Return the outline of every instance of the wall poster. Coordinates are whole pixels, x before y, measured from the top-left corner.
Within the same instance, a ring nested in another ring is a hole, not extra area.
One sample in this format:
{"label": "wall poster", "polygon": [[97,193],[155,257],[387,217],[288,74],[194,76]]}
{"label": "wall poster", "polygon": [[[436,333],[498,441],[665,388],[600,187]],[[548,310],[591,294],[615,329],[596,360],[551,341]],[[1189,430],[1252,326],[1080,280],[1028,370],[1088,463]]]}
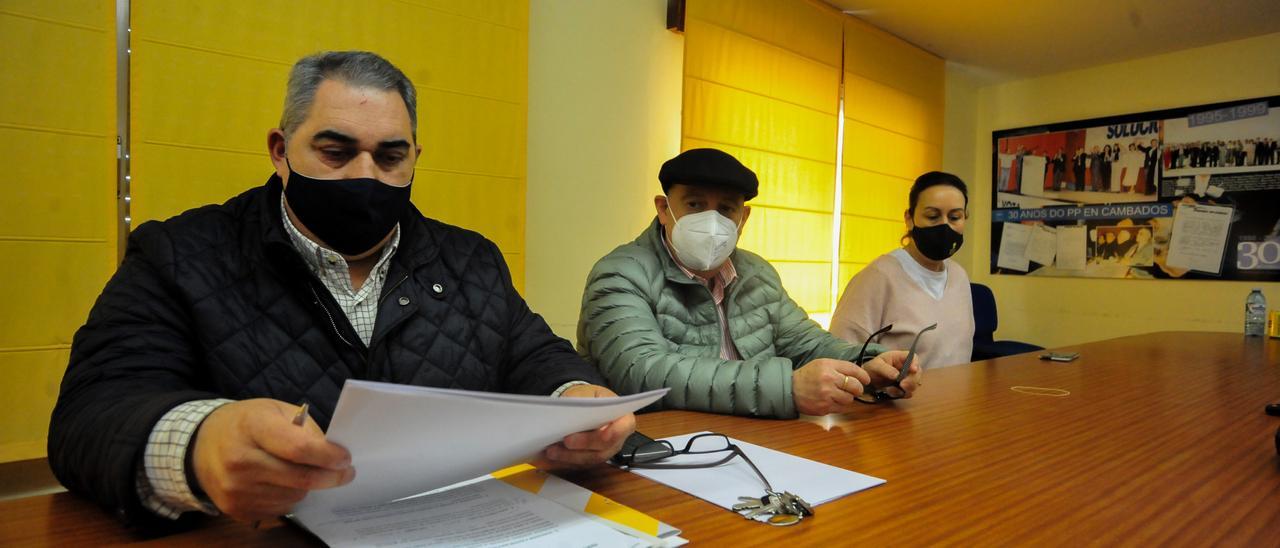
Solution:
{"label": "wall poster", "polygon": [[996,274],[1100,278],[1253,280],[1280,281],[1280,115],[1280,96],[1269,97],[993,132],[991,273]]}

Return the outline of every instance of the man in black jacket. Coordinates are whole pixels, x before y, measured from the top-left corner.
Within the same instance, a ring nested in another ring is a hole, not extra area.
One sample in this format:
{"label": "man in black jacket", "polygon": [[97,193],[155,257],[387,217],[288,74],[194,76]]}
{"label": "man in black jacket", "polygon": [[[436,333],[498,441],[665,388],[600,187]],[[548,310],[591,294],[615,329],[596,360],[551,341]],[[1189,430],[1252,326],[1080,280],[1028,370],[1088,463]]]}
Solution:
{"label": "man in black jacket", "polygon": [[[347,450],[323,438],[344,381],[352,378],[427,386],[571,397],[613,396],[599,376],[522,301],[497,247],[478,234],[426,218],[408,201],[414,166],[421,150],[416,141],[416,98],[411,82],[385,59],[367,52],[328,52],[301,59],[292,69],[280,128],[269,130],[267,142],[275,173],[267,182],[220,205],[198,208],[163,222],[145,223],[131,234],[126,256],[76,336],[49,432],[49,462],[63,485],[117,511],[127,521],[144,526],[163,525],[183,516],[222,512],[243,521],[282,515],[310,490],[344,485],[354,477]],[[571,435],[543,451],[544,465],[563,466],[598,464],[617,451],[636,423],[630,414],[596,430]],[[300,428],[291,423],[299,401],[310,402],[311,416]]]}

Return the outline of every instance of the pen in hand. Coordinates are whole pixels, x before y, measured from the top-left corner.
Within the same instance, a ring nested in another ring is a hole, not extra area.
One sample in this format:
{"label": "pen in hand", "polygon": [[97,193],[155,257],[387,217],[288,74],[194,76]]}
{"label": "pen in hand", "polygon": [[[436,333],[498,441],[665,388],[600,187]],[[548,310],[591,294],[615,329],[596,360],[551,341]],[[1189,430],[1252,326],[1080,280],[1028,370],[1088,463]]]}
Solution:
{"label": "pen in hand", "polygon": [[301,405],[298,411],[291,422],[295,425],[300,426],[304,425],[307,415],[308,417],[309,402],[304,401]]}
{"label": "pen in hand", "polygon": [[[292,420],[292,424],[298,426],[303,426],[308,415],[309,403],[304,400]],[[258,529],[262,520],[254,521],[253,528]]]}

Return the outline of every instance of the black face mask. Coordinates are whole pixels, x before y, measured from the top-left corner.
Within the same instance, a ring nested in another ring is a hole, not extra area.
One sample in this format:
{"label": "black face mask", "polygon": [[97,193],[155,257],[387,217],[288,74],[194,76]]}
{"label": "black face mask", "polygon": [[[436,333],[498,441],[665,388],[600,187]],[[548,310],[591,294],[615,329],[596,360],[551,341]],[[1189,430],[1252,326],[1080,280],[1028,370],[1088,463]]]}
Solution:
{"label": "black face mask", "polygon": [[409,205],[412,181],[403,187],[393,186],[372,178],[335,179],[314,179],[296,172],[286,161],[290,171],[285,193],[288,204],[303,225],[330,247],[343,255],[354,256],[368,251],[389,234]]}
{"label": "black face mask", "polygon": [[914,226],[911,230],[911,237],[922,254],[931,260],[942,261],[952,256],[961,246],[963,242],[963,235],[953,229],[946,223],[927,227]]}

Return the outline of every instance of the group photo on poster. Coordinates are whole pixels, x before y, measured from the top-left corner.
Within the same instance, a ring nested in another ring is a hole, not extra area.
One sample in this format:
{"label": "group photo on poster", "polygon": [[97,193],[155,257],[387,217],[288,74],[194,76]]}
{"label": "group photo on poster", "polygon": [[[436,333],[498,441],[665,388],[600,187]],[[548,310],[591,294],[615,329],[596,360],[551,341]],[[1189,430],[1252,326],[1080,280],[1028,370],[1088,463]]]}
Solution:
{"label": "group photo on poster", "polygon": [[1108,278],[1267,280],[1280,281],[1280,125],[1280,97],[1269,97],[993,132],[993,209],[991,272],[998,274]]}

